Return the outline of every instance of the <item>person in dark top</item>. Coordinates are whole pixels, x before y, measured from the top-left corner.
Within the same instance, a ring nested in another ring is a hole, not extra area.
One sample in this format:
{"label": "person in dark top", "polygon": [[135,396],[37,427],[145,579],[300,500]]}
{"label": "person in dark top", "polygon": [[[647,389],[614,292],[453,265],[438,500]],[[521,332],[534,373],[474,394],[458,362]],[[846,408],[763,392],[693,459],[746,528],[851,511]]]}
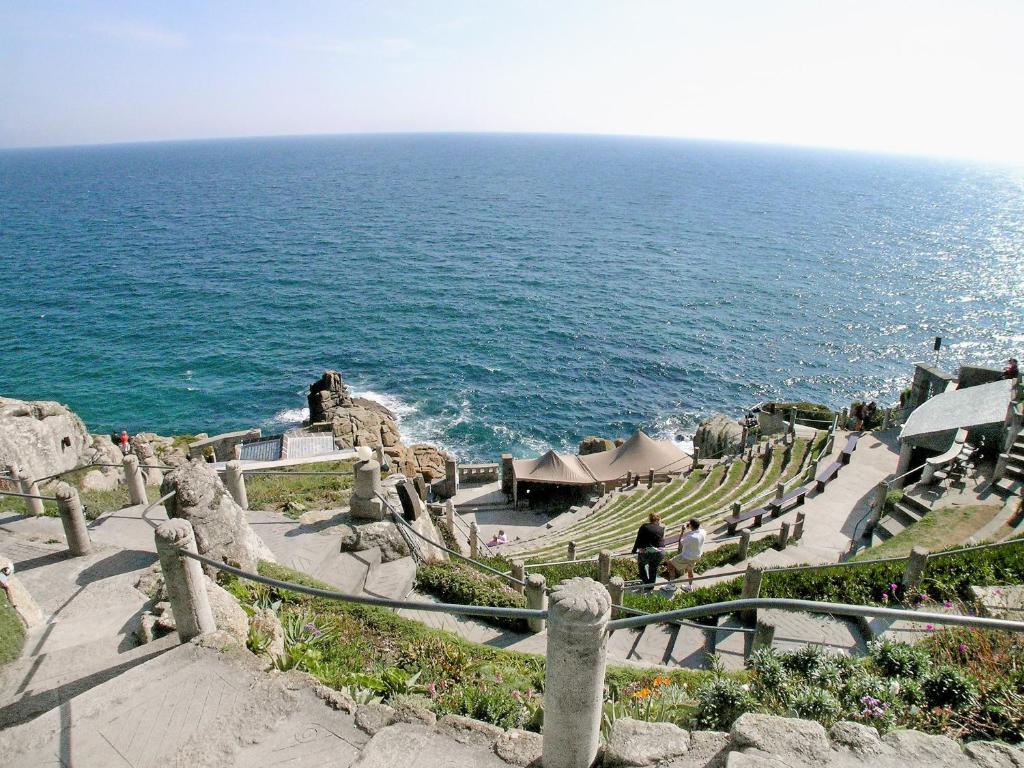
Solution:
{"label": "person in dark top", "polygon": [[1010,358],[1006,366],[1003,371],[1003,379],[1011,379],[1016,378],[1019,374],[1018,360],[1015,358]]}
{"label": "person in dark top", "polygon": [[649,521],[639,527],[632,552],[637,554],[639,576],[642,583],[647,584],[655,584],[657,577],[658,569],[663,557],[664,535],[664,528],[661,524],[661,516],[653,511],[649,516]]}

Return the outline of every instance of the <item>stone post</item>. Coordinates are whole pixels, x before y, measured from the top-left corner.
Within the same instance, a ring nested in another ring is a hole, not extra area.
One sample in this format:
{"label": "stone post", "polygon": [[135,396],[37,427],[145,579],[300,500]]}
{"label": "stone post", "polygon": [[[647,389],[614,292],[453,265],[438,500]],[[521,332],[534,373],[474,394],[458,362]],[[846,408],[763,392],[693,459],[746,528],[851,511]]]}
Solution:
{"label": "stone post", "polygon": [[703,668],[710,668],[712,660],[717,651],[717,623],[716,626],[704,630],[703,664]]}
{"label": "stone post", "polygon": [[179,637],[182,642],[186,642],[199,635],[217,630],[209,602],[204,575],[199,561],[184,556],[183,552],[197,553],[194,531],[190,521],[179,518],[173,518],[159,525],[155,533],[156,547]]}
{"label": "stone post", "polygon": [[608,592],[603,586],[589,579],[573,578],[560,583],[552,592],[549,613],[545,691],[544,731],[542,762],[545,768],[590,768],[597,755],[602,714],[606,653],[611,602]]}
{"label": "stone post", "polygon": [[802,512],[798,512],[796,518],[793,530],[793,539],[799,542],[802,538],[806,514]]}
{"label": "stone post", "polygon": [[785,490],[784,483],[780,482],[776,484],[776,498],[781,499],[785,494]]}
{"label": "stone post", "polygon": [[[9,464],[8,468],[12,481],[16,481],[21,490],[21,493],[36,496],[40,495],[38,484],[26,476],[22,475],[19,467],[15,464]],[[39,516],[44,515],[45,511],[43,500],[38,498],[24,498],[28,515]]]}
{"label": "stone post", "polygon": [[567,560],[572,561],[576,561],[576,556],[577,546],[575,541],[570,541],[567,545]]}
{"label": "stone post", "polygon": [[883,432],[889,429],[892,412],[888,407],[884,412],[884,416],[881,428]]}
{"label": "stone post", "polygon": [[751,650],[754,651],[770,648],[774,640],[775,628],[773,624],[767,623],[760,619],[756,621]]}
{"label": "stone post", "polygon": [[479,554],[479,539],[478,526],[476,521],[471,521],[469,525],[469,546],[471,559],[477,559]]}
{"label": "stone post", "polygon": [[380,463],[372,459],[355,464],[353,469],[354,475],[353,489],[350,501],[350,512],[353,517],[374,520],[383,520],[385,516],[384,511],[384,506],[379,497],[382,493],[381,476],[381,468]]}
{"label": "stone post", "polygon": [[444,503],[444,524],[451,535],[454,536],[455,530],[454,518],[455,508],[453,501],[450,499]]}
{"label": "stone post", "polygon": [[653,487],[655,475],[655,471],[654,468],[650,468],[648,474],[648,482],[647,484],[649,489]]}
{"label": "stone post", "polygon": [[778,537],[778,550],[783,550],[788,546],[791,530],[791,526],[789,522],[785,522],[780,525],[780,531]]}
{"label": "stone post", "polygon": [[425,479],[423,475],[418,473],[413,477],[413,483],[417,494],[421,501],[427,501],[428,493],[428,487]]}
{"label": "stone post", "polygon": [[237,461],[230,461],[226,463],[225,476],[225,482],[230,493],[235,502],[243,509],[249,509],[246,486],[241,464]]}
{"label": "stone post", "polygon": [[128,487],[131,503],[134,505],[143,505],[148,504],[148,499],[145,484],[145,480],[140,469],[138,458],[133,454],[127,454],[123,460],[123,467],[125,476],[125,480]]}
{"label": "stone post", "polygon": [[743,425],[741,432],[741,438],[739,446],[741,455],[746,447],[748,440],[749,435],[747,426]]}
{"label": "stone post", "polygon": [[612,576],[609,580],[607,587],[610,596],[612,607],[613,618],[619,618],[623,599],[625,582],[622,576]]}
{"label": "stone post", "polygon": [[513,455],[504,452],[501,456],[501,490],[507,496],[513,495],[513,489],[515,482],[514,474]]}
{"label": "stone post", "polygon": [[599,552],[598,561],[598,581],[603,584],[607,585],[611,577],[612,553],[608,550],[603,550]]}
{"label": "stone post", "polygon": [[699,461],[700,451],[699,447],[695,446],[694,447],[692,458],[693,463],[692,465],[695,469],[697,466]]}
{"label": "stone post", "polygon": [[816,478],[818,474],[819,459],[815,458],[810,461],[810,476],[812,480]]}
{"label": "stone post", "polygon": [[[902,475],[911,469],[911,463],[913,451],[913,446],[906,442],[901,444],[899,457],[897,467],[895,471],[897,476]],[[894,483],[894,488],[903,488],[906,483],[906,477],[902,477]]]}
{"label": "stone post", "polygon": [[[534,610],[545,610],[547,606],[546,578],[541,574],[531,574],[526,578],[525,593],[528,608]],[[545,630],[545,619],[528,619],[528,628],[536,634]]]}
{"label": "stone post", "polygon": [[794,408],[790,410],[788,430],[788,434],[795,434],[795,427],[796,409]]}
{"label": "stone post", "polygon": [[632,472],[628,470],[626,477],[626,486],[627,488],[631,486],[632,484]]}
{"label": "stone post", "polygon": [[922,579],[926,566],[929,554],[928,550],[922,547],[914,546],[911,551],[907,561],[904,573],[902,577],[902,584],[905,589],[916,589],[919,585]]}
{"label": "stone post", "polygon": [[[457,461],[452,458],[445,458],[445,467],[446,490],[448,498],[452,498],[457,495],[458,489],[458,468]],[[502,490],[505,491],[504,473],[503,469]],[[506,495],[511,495],[510,489]],[[504,454],[502,458],[504,463]]]}
{"label": "stone post", "polygon": [[734,502],[731,507],[731,516],[737,516],[741,513],[742,507],[740,502]]}
{"label": "stone post", "polygon": [[[521,582],[525,582],[525,563],[521,560],[513,560],[511,563],[511,577]],[[521,595],[525,594],[525,585],[523,584],[513,583],[511,586],[514,591]]]}
{"label": "stone post", "polygon": [[56,494],[57,504],[68,547],[72,556],[80,556],[88,554],[91,550],[91,543],[85,520],[84,513],[78,491],[67,483],[62,482],[57,485]]}
{"label": "stone post", "polygon": [[741,563],[746,560],[748,556],[751,534],[749,529],[741,530],[738,546],[738,559]]}
{"label": "stone post", "polygon": [[[748,564],[742,585],[740,599],[757,598],[759,595],[762,577],[762,568],[752,564]],[[740,612],[740,617],[743,622],[749,625],[755,623],[757,614],[756,609],[748,609]]]}

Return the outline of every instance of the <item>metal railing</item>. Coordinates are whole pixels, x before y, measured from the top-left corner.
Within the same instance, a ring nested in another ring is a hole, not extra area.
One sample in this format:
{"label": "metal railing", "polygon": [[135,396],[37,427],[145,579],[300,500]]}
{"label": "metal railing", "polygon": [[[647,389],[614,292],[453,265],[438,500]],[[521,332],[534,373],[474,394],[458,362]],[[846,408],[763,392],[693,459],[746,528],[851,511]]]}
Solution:
{"label": "metal railing", "polygon": [[680,619],[707,617],[763,608],[807,613],[862,617],[881,617],[923,622],[1018,632],[1024,632],[1024,622],[984,617],[914,611],[876,606],[867,606],[782,598],[741,598],[729,601],[707,604],[660,613],[614,620],[607,625],[610,630],[631,628]]}
{"label": "metal railing", "polygon": [[57,501],[57,497],[39,495],[8,491],[0,491],[0,495],[32,499],[37,499],[47,501]]}

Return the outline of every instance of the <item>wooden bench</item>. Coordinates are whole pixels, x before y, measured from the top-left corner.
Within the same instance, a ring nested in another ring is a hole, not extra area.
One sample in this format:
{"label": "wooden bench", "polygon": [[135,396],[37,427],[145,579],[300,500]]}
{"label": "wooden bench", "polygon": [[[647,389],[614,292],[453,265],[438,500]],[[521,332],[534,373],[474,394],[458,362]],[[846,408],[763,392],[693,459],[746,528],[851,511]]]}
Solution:
{"label": "wooden bench", "polygon": [[800,486],[782,497],[769,501],[767,508],[770,512],[773,518],[782,513],[784,507],[794,506],[799,506],[804,503],[806,494],[810,491],[808,486]]}
{"label": "wooden bench", "polygon": [[824,491],[825,485],[837,476],[842,466],[841,462],[836,461],[828,465],[815,479],[816,491],[820,493]]}
{"label": "wooden bench", "polygon": [[735,534],[737,525],[747,520],[753,519],[753,524],[751,527],[756,528],[761,526],[764,514],[769,513],[768,507],[762,507],[745,512],[726,518],[727,530],[729,535]]}
{"label": "wooden bench", "polygon": [[853,453],[860,438],[860,434],[850,434],[840,456],[842,465],[849,464]]}

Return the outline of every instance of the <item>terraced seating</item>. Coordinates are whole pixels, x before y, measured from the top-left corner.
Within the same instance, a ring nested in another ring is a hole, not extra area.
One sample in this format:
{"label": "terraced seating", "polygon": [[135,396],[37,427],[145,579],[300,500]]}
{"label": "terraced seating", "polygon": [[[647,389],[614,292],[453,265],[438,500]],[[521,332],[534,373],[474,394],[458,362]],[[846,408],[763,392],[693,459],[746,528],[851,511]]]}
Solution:
{"label": "terraced seating", "polygon": [[[691,519],[714,520],[735,503],[755,505],[765,514],[769,512],[762,504],[778,482],[791,483],[805,471],[811,446],[808,440],[798,440],[790,447],[776,445],[769,455],[755,455],[749,462],[740,458],[727,465],[719,464],[704,476],[695,471],[684,481],[677,480],[648,489],[644,488],[622,495],[593,515],[543,539],[537,547],[521,549],[518,555],[531,563],[563,559],[568,541],[575,541],[577,558],[591,557],[606,548],[614,552],[628,551],[638,526],[653,512],[661,514],[663,523],[668,530]],[[814,443],[819,450],[825,438],[823,433]],[[668,534],[665,542],[670,545],[677,537]],[[786,502],[798,502],[798,493]]]}
{"label": "terraced seating", "polygon": [[843,465],[849,464],[853,453],[860,438],[860,433],[855,434],[850,434],[844,447],[841,453],[840,460]]}
{"label": "terraced seating", "polygon": [[831,463],[823,470],[819,474],[815,479],[815,486],[818,493],[823,492],[827,483],[837,476],[842,466],[841,461],[836,461]]}
{"label": "terraced seating", "polygon": [[783,510],[802,505],[804,503],[806,495],[810,490],[808,486],[800,486],[783,496],[772,500],[768,502],[767,507],[773,517],[779,516]]}

